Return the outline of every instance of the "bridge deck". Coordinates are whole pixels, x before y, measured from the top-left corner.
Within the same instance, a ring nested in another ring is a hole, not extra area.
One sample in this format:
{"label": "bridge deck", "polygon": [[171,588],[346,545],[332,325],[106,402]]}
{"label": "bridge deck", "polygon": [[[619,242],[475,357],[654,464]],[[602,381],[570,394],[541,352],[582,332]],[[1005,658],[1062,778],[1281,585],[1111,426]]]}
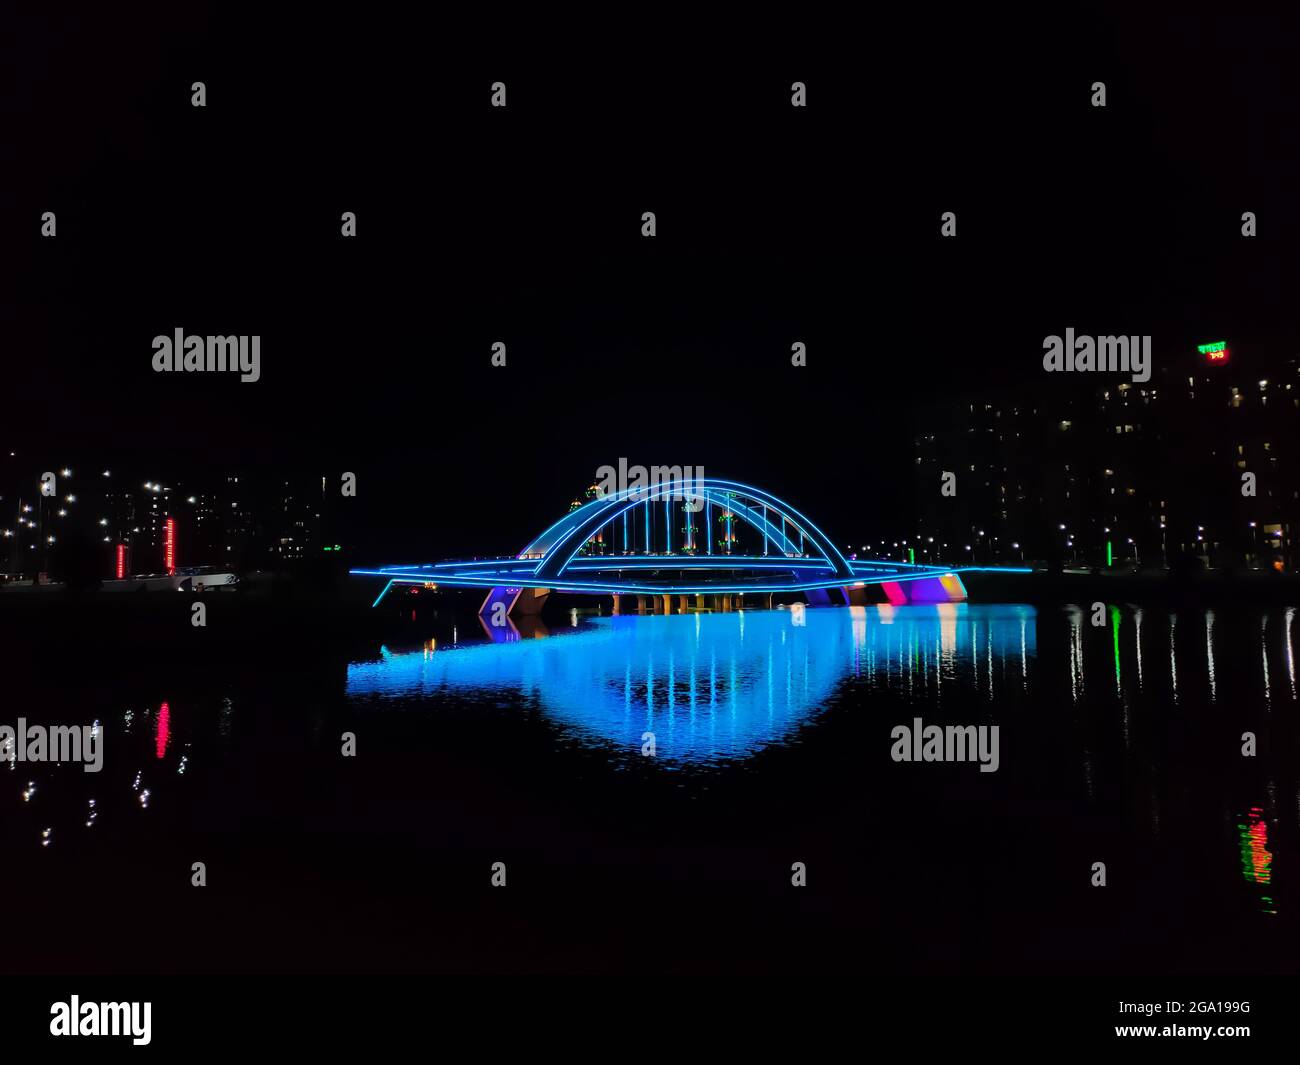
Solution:
{"label": "bridge deck", "polygon": [[754,592],[801,592],[869,584],[902,583],[983,569],[987,567],[945,567],[874,561],[850,562],[851,575],[846,577],[825,560],[706,556],[620,557],[605,556],[574,559],[559,578],[538,575],[538,560],[507,558],[351,570],[354,575],[380,577],[397,584],[436,584],[443,587],[488,588],[503,586],[514,588],[540,588],[596,594],[696,594]]}

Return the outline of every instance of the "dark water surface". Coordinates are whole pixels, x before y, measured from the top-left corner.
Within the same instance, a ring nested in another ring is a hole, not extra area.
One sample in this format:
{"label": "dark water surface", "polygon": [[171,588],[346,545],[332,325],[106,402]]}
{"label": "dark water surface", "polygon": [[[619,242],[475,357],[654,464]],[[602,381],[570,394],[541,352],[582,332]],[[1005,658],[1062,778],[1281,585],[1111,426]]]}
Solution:
{"label": "dark water surface", "polygon": [[[0,765],[5,971],[619,970],[738,972],[816,966],[875,972],[1297,972],[1300,753],[1293,609],[1109,608],[1096,626],[1091,608],[969,604],[611,618],[550,615],[539,630],[493,644],[476,618],[430,617],[356,649],[264,646],[248,658],[228,651],[181,664],[144,646],[109,663],[69,645],[35,674],[12,662],[1,722],[101,723],[106,751],[103,772],[28,763]],[[919,718],[927,724],[999,725],[1000,768],[891,761],[891,729]],[[206,863],[208,887],[191,887],[192,862]],[[340,757],[342,733],[355,733],[357,757]],[[491,887],[492,863],[505,862],[507,887]],[[791,886],[792,863],[806,864],[807,888]],[[1093,863],[1105,862],[1107,886],[1092,887]],[[1256,734],[1257,756],[1241,755],[1246,731]]]}

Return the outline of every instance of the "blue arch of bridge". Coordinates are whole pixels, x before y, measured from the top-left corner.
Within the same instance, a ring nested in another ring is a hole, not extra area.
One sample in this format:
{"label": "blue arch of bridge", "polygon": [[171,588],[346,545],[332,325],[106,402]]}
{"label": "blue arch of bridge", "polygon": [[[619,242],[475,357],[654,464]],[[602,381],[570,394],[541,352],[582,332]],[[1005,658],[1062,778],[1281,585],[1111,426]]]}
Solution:
{"label": "blue arch of bridge", "polygon": [[[826,535],[811,521],[788,503],[765,491],[733,481],[708,478],[631,487],[597,498],[572,511],[545,531],[522,552],[519,558],[541,558],[536,570],[536,577],[559,581],[582,547],[601,530],[628,511],[645,503],[676,497],[726,508],[777,544],[783,554],[794,553],[796,549],[786,533],[770,519],[773,513],[803,531],[805,551],[810,544],[831,567],[836,576],[852,581],[855,575],[851,566]],[[766,508],[767,516],[743,501],[752,501]],[[798,558],[791,560],[792,567],[797,568]]]}

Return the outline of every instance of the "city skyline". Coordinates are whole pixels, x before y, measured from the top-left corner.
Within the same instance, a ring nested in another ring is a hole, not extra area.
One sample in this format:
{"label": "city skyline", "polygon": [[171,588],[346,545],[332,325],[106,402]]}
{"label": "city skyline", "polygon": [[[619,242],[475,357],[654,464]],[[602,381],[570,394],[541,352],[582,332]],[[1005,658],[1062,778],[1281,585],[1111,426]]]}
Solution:
{"label": "city skyline", "polygon": [[[895,464],[891,483],[877,470],[858,481],[859,462],[827,459],[851,490],[819,493],[817,512],[831,514],[844,551],[908,560],[908,545],[926,560],[951,564],[1034,560],[1100,563],[1099,551],[1111,542],[1113,559],[1168,565],[1172,555],[1201,554],[1207,563],[1295,569],[1294,527],[1300,510],[1294,441],[1300,414],[1300,359],[1267,357],[1211,340],[1200,350],[1160,362],[1151,382],[1135,384],[1121,375],[1089,376],[1087,388],[1038,379],[1013,389],[984,390],[944,402],[920,401],[909,407],[900,437],[912,446],[905,462]],[[489,521],[467,530],[448,527],[444,492],[456,471],[390,471],[402,489],[379,473],[378,501],[372,498],[370,471],[361,471],[364,495],[343,500],[337,484],[344,471],[292,470],[288,477],[266,470],[242,474],[201,469],[189,473],[158,457],[149,468],[172,467],[177,488],[149,479],[123,490],[107,468],[89,479],[90,499],[63,507],[41,497],[36,469],[17,475],[20,453],[12,451],[0,482],[5,532],[21,536],[24,519],[38,524],[31,534],[57,533],[59,509],[87,513],[111,485],[119,498],[99,502],[113,545],[143,535],[151,560],[161,548],[159,517],[184,518],[185,553],[194,564],[244,565],[243,551],[257,532],[262,563],[281,562],[337,547],[364,561],[379,563],[396,538],[401,552],[452,557],[515,553],[522,547]],[[474,513],[500,493],[490,481],[457,488],[461,511]],[[545,485],[568,473],[574,479],[554,490],[574,492],[584,474],[548,465],[527,479]],[[553,518],[553,500],[519,521],[520,531]],[[1237,479],[1240,471],[1256,474],[1255,495],[1243,497]],[[958,486],[950,500],[938,489],[943,472],[956,473]],[[874,512],[879,495],[897,502],[882,515]],[[223,531],[199,536],[203,517]],[[11,544],[6,565],[20,570]],[[21,504],[24,475],[32,498]],[[996,448],[982,443],[985,432],[996,437]]]}

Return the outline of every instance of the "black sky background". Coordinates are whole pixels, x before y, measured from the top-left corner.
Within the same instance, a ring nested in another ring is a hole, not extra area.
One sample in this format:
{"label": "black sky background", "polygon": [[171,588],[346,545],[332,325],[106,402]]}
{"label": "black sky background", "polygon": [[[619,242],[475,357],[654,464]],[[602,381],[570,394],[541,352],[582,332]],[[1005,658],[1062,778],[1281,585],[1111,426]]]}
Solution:
{"label": "black sky background", "polygon": [[[920,401],[1041,383],[1042,337],[1058,332],[1152,334],[1157,367],[1185,359],[1195,342],[1226,338],[1246,364],[1295,355],[1300,172],[1300,34],[1295,19],[1108,14],[990,21],[941,15],[673,14],[662,8],[595,16],[487,14],[475,21],[431,10],[273,21],[194,7],[182,12],[21,21],[6,35],[0,85],[4,140],[0,310],[5,396],[0,445],[54,461],[117,464],[164,479],[226,469],[357,471],[370,548],[423,558],[517,550],[608,463],[689,464],[773,490],[846,542],[895,530],[912,496],[910,435]],[[180,327],[189,332],[262,335],[262,381],[151,372],[152,337]],[[809,107],[789,107],[791,81],[807,82]],[[39,237],[43,210],[58,212],[58,238]],[[508,109],[488,106],[494,80],[508,83]],[[957,240],[938,236],[944,210],[958,213]],[[1241,238],[1241,211],[1257,212],[1259,237]],[[340,237],[342,211],[357,212],[358,237]],[[790,367],[790,344],[807,343],[809,366]],[[495,340],[508,344],[508,368],[488,364]],[[207,108],[190,107],[192,81],[207,83]],[[644,210],[657,212],[658,236],[639,236]],[[1094,80],[1107,83],[1108,107],[1089,105]]]}

